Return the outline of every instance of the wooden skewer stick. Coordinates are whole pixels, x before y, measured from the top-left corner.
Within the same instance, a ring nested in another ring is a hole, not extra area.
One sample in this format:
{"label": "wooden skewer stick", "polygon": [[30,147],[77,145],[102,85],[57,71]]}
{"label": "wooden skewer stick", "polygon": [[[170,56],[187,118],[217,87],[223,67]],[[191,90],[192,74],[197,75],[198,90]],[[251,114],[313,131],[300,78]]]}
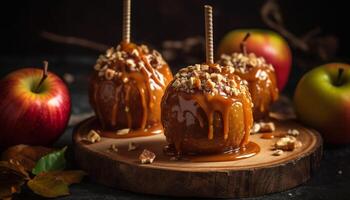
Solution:
{"label": "wooden skewer stick", "polygon": [[123,17],[122,38],[123,42],[129,43],[130,41],[130,33],[131,15],[131,0],[124,0],[123,3]]}
{"label": "wooden skewer stick", "polygon": [[205,5],[205,28],[206,46],[206,63],[209,64],[214,64],[214,60],[213,43],[213,20],[212,11],[212,7],[208,5]]}

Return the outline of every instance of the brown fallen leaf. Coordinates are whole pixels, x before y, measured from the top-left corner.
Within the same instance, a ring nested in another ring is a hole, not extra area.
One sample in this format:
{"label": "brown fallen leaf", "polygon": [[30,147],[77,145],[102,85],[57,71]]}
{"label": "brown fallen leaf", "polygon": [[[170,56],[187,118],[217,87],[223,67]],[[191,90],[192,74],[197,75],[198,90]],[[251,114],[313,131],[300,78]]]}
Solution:
{"label": "brown fallen leaf", "polygon": [[20,164],[11,160],[10,162],[6,161],[0,161],[0,199],[10,199],[13,194],[16,193],[20,192],[21,185],[22,186],[25,182],[25,181],[29,179],[29,175],[28,174]]}
{"label": "brown fallen leaf", "polygon": [[35,177],[27,183],[28,187],[35,193],[41,196],[46,197],[50,197],[50,198],[62,196],[69,195],[69,191],[68,186],[72,184],[81,182],[82,178],[87,174],[83,171],[79,170],[73,170],[69,171],[55,171],[43,173],[40,174]]}
{"label": "brown fallen leaf", "polygon": [[48,148],[40,146],[19,145],[17,145],[9,148],[3,152],[1,156],[1,160],[9,161],[10,160],[16,161],[20,163],[24,168],[27,171],[31,171],[34,167],[37,161],[42,157],[54,151],[55,149]]}
{"label": "brown fallen leaf", "polygon": [[68,184],[66,183],[61,179],[57,179],[56,177],[51,175],[43,174],[44,175],[39,175],[35,177],[27,182],[28,187],[35,193],[41,196],[49,198],[54,198],[56,197],[69,195],[69,191]]}
{"label": "brown fallen leaf", "polygon": [[76,183],[80,183],[84,176],[87,175],[84,171],[78,170],[68,170],[66,171],[54,171],[41,174],[42,175],[54,176],[58,179],[63,180],[66,184],[70,185]]}

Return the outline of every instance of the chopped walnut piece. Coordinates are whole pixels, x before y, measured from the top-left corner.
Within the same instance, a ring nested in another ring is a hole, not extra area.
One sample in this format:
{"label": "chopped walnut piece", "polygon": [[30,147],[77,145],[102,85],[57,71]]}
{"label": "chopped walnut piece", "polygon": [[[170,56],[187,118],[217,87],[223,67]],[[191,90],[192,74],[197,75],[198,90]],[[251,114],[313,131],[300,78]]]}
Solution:
{"label": "chopped walnut piece", "polygon": [[288,135],[295,136],[295,137],[299,135],[300,134],[298,130],[296,129],[289,129],[287,132]]}
{"label": "chopped walnut piece", "polygon": [[137,145],[133,142],[129,142],[128,147],[128,151],[132,151],[137,149]]}
{"label": "chopped walnut piece", "polygon": [[127,129],[121,129],[116,132],[117,135],[125,135],[129,133],[130,129],[126,128]]}
{"label": "chopped walnut piece", "polygon": [[269,122],[265,123],[264,122],[260,122],[260,131],[258,132],[271,132],[275,131],[275,124],[273,122]]}
{"label": "chopped walnut piece", "polygon": [[252,128],[251,133],[258,133],[271,132],[275,131],[275,126],[273,122],[255,122]]}
{"label": "chopped walnut piece", "polygon": [[290,136],[285,136],[276,141],[275,146],[276,149],[280,149],[286,151],[293,151],[293,150],[302,146],[302,143],[295,138],[296,137]]}
{"label": "chopped walnut piece", "polygon": [[156,155],[152,152],[146,149],[144,149],[142,153],[139,156],[139,160],[140,160],[142,164],[149,164],[153,163],[153,162],[156,157]]}
{"label": "chopped walnut piece", "polygon": [[109,149],[111,150],[109,151],[118,152],[118,149],[116,145],[114,144],[112,144]]}
{"label": "chopped walnut piece", "polygon": [[115,71],[111,69],[107,69],[105,72],[105,78],[108,80],[112,80],[114,78],[115,72]]}
{"label": "chopped walnut piece", "polygon": [[272,154],[272,155],[277,156],[279,156],[283,154],[284,153],[283,150],[279,149],[275,150]]}
{"label": "chopped walnut piece", "polygon": [[87,136],[86,140],[92,143],[95,143],[100,141],[101,139],[100,135],[94,130],[90,130]]}
{"label": "chopped walnut piece", "polygon": [[259,133],[260,129],[261,128],[259,123],[254,123],[251,129],[251,134]]}

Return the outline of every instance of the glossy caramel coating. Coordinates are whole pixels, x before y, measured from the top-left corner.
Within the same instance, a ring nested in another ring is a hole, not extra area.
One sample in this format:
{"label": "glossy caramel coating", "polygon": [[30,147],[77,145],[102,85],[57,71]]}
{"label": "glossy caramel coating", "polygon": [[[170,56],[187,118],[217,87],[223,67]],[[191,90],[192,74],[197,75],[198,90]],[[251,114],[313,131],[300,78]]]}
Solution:
{"label": "glossy caramel coating", "polygon": [[267,63],[263,57],[258,57],[253,53],[246,55],[242,53],[233,53],[232,55],[228,55],[224,54],[218,62],[223,65],[227,65],[231,66],[235,68],[235,73],[248,83],[249,90],[251,94],[252,100],[254,105],[253,114],[255,120],[260,120],[268,116],[269,108],[271,104],[278,99],[279,94],[276,79],[275,71],[272,65]]}
{"label": "glossy caramel coating", "polygon": [[159,126],[160,120],[160,103],[166,87],[173,77],[169,67],[158,52],[149,50],[145,45],[138,46],[132,43],[123,43],[114,48],[110,48],[105,54],[100,56],[95,66],[95,71],[92,76],[89,94],[91,104],[104,130],[114,130],[126,128],[137,129],[146,129],[155,126]]}
{"label": "glossy caramel coating", "polygon": [[216,64],[212,65],[200,65],[190,66],[179,71],[172,83],[168,87],[164,95],[162,102],[162,122],[166,138],[170,146],[174,146],[177,154],[205,154],[225,152],[245,146],[249,140],[249,134],[253,123],[252,112],[252,105],[250,95],[248,89],[238,76],[234,75],[232,69],[228,67],[223,67]]}

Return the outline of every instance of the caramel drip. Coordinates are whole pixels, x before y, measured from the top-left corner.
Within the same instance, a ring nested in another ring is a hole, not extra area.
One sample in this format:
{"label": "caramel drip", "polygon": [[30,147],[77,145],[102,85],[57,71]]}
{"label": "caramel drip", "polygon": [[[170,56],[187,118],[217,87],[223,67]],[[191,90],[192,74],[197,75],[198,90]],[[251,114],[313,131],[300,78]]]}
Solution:
{"label": "caramel drip", "polygon": [[248,111],[251,109],[251,105],[250,100],[249,102],[247,98],[242,98],[242,103],[244,116],[244,120],[245,132],[243,139],[240,145],[242,147],[243,147],[249,142],[249,138],[251,126],[248,125],[253,124],[253,117],[251,112]]}
{"label": "caramel drip", "polygon": [[128,108],[129,110],[126,110],[125,108],[125,113],[127,117],[127,123],[129,128],[133,127],[132,126],[132,118],[130,110],[130,91],[130,87],[127,83],[125,86],[125,98],[126,108]]}
{"label": "caramel drip", "polygon": [[209,126],[208,135],[208,139],[211,140],[214,138],[214,126],[213,121],[215,112],[219,112],[222,116],[223,120],[223,130],[224,138],[226,139],[228,138],[229,126],[229,113],[230,109],[233,104],[233,100],[229,98],[226,98],[222,96],[218,95],[213,96],[208,94],[195,94],[194,97],[195,100],[204,111],[205,112],[208,119],[208,128]]}
{"label": "caramel drip", "polygon": [[[129,109],[126,113],[127,117],[127,122],[128,128],[132,128],[132,114],[130,111],[130,106],[134,102],[131,102],[130,91],[131,85],[129,84],[134,84],[139,93],[142,107],[142,117],[141,122],[140,129],[144,129],[146,128],[149,116],[149,113],[157,103],[161,97],[156,96],[159,95],[153,90],[164,90],[166,84],[164,78],[160,80],[162,78],[162,74],[157,74],[155,69],[152,66],[143,52],[141,48],[131,44],[122,43],[121,45],[124,50],[131,53],[134,49],[138,51],[139,56],[134,58],[135,63],[142,62],[144,63],[144,66],[140,67],[140,71],[130,71],[124,63],[117,63],[117,66],[120,67],[118,71],[122,72],[122,80],[126,79],[128,83],[123,83],[125,90],[125,104]],[[112,119],[116,119],[118,112],[112,112]],[[115,100],[115,105],[119,104],[120,99],[116,95]],[[167,78],[172,78],[172,74],[167,74]],[[167,68],[167,65],[162,66]],[[113,106],[113,110],[116,106]]]}

